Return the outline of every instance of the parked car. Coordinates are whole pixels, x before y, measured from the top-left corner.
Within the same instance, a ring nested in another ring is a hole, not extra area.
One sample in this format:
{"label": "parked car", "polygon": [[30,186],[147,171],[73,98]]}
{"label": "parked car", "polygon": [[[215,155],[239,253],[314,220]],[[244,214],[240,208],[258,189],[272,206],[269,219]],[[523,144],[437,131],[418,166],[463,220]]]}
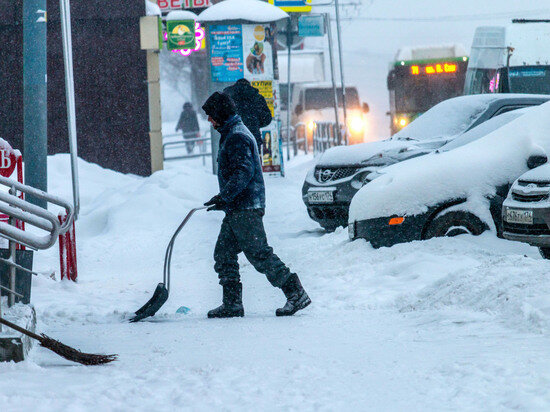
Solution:
{"label": "parked car", "polygon": [[[301,130],[306,133],[307,141],[311,143],[313,135],[314,127],[314,122],[335,122],[334,99],[334,91],[331,84],[325,83],[321,84],[317,83],[311,84],[296,84],[293,89],[292,96],[292,113],[291,124],[294,128],[299,124],[303,124],[306,128]],[[368,104],[361,102],[358,91],[356,87],[346,87],[346,100],[348,128],[350,133],[349,144],[355,144],[362,143],[364,139],[366,127],[366,119],[365,115],[369,110]],[[339,120],[343,123],[343,110],[342,87],[337,87]],[[296,131],[298,135],[301,131],[297,127]]]}
{"label": "parked car", "polygon": [[[329,149],[321,155],[315,167],[307,174],[302,190],[302,197],[308,211],[309,216],[327,230],[333,230],[339,226],[346,226],[348,221],[348,211],[351,200],[357,191],[370,180],[368,176],[373,172],[387,166],[415,157],[422,156],[451,142],[459,136],[494,117],[516,109],[540,104],[548,100],[549,96],[506,94],[494,94],[492,95],[462,96],[447,100],[436,105],[389,139],[352,146],[341,146]],[[480,129],[486,134],[493,129]],[[499,124],[494,124],[490,127],[496,128]]]}
{"label": "parked car", "polygon": [[425,239],[438,236],[453,236],[466,233],[477,235],[490,228],[498,234],[502,234],[501,221],[502,205],[512,182],[528,170],[539,166],[546,161],[546,153],[550,153],[550,102],[539,106],[527,109],[525,113],[509,123],[478,139],[450,150],[440,150],[425,156],[408,160],[379,171],[376,178],[363,187],[354,197],[350,206],[349,234],[351,239],[362,238],[369,240],[374,247],[389,246],[399,243]]}
{"label": "parked car", "polygon": [[514,182],[503,205],[502,216],[503,234],[504,238],[528,243],[539,248],[542,256],[546,259],[550,259],[550,164],[545,164],[522,175]]}

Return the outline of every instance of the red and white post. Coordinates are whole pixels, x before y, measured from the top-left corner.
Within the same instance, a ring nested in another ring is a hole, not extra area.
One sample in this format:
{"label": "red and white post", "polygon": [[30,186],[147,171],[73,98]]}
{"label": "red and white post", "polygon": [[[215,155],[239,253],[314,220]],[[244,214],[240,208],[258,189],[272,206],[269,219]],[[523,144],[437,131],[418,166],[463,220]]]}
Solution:
{"label": "red and white post", "polygon": [[[76,247],[75,226],[74,219],[72,225],[66,233],[59,236],[60,265],[61,279],[66,278],[73,281],[77,281],[77,262]],[[59,214],[58,218],[61,225],[66,221],[67,216],[64,214]]]}

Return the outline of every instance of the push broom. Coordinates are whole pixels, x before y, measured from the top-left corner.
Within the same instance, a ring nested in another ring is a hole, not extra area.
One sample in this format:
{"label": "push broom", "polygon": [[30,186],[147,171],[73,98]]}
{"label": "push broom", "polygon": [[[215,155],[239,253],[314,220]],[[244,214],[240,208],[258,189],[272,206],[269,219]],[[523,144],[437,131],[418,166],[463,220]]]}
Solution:
{"label": "push broom", "polygon": [[52,351],[68,360],[85,365],[97,365],[109,363],[117,359],[118,355],[105,355],[84,353],[78,350],[64,344],[44,334],[39,335],[21,327],[2,318],[0,318],[0,323],[25,335],[31,338],[39,341],[41,346]]}

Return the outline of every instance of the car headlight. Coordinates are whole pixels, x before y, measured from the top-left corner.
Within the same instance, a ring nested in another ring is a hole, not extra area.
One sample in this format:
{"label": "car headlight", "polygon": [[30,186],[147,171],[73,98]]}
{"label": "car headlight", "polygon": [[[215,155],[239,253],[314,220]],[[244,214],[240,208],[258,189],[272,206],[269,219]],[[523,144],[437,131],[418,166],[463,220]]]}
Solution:
{"label": "car headlight", "polygon": [[401,129],[408,125],[410,121],[408,117],[403,115],[401,115],[399,116],[394,118],[394,122],[395,126]]}
{"label": "car headlight", "polygon": [[353,133],[359,133],[363,131],[365,126],[365,122],[361,116],[356,116],[352,117],[349,123],[350,128]]}
{"label": "car headlight", "polygon": [[307,127],[309,131],[313,131],[315,128],[315,123],[314,121],[310,121],[307,123]]}

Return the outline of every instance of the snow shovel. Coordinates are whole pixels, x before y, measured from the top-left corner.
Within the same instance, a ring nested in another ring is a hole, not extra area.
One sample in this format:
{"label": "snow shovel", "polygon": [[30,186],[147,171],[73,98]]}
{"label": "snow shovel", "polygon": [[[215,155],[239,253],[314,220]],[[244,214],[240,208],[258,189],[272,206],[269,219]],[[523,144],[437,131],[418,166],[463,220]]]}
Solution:
{"label": "snow shovel", "polygon": [[163,282],[158,284],[151,299],[143,306],[139,310],[135,312],[135,316],[128,321],[132,322],[137,322],[149,317],[154,316],[167,300],[169,296],[170,284],[170,272],[172,252],[176,237],[187,223],[195,212],[199,210],[205,209],[208,207],[204,206],[202,207],[194,208],[189,212],[175,232],[170,241],[166,250],[165,256],[163,276]]}

